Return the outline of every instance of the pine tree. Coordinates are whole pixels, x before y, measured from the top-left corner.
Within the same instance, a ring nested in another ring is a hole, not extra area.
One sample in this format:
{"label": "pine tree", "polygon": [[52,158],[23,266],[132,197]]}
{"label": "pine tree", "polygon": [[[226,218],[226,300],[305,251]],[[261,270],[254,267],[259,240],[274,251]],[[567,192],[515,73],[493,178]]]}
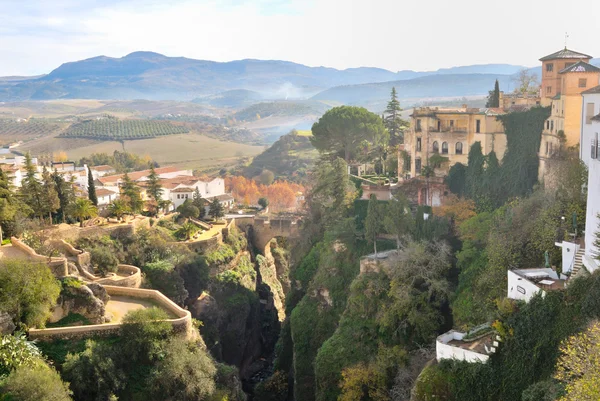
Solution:
{"label": "pine tree", "polygon": [[150,170],[150,174],[148,175],[148,179],[146,183],[147,192],[152,199],[159,203],[162,198],[162,193],[163,191],[162,186],[160,183],[160,178],[156,172],[154,166],[152,165]]}
{"label": "pine tree", "polygon": [[141,197],[140,189],[135,182],[130,179],[127,173],[123,176],[123,180],[121,191],[122,195],[126,203],[128,209],[133,213],[137,213],[141,211],[143,206],[143,201]]}
{"label": "pine tree", "polygon": [[489,92],[488,98],[486,103],[486,107],[491,108],[496,108],[500,107],[500,94],[499,83],[497,79],[496,78],[494,90]]}
{"label": "pine tree", "polygon": [[44,166],[42,174],[42,189],[41,206],[40,215],[44,216],[48,215],[49,217],[50,223],[52,223],[52,213],[56,212],[60,207],[60,200],[56,189],[56,185],[51,175]]}
{"label": "pine tree", "polygon": [[94,206],[98,206],[98,200],[95,187],[95,184],[92,172],[90,168],[88,166],[88,199],[92,202]]}
{"label": "pine tree", "polygon": [[44,189],[40,181],[36,178],[37,171],[36,166],[34,166],[29,153],[25,154],[25,166],[26,174],[22,181],[19,193],[22,198],[24,203],[31,209],[31,215],[37,217],[44,217],[42,204],[43,200],[42,198]]}
{"label": "pine tree", "polygon": [[58,197],[59,201],[59,208],[56,214],[56,220],[64,223],[68,214],[72,204],[74,203],[76,198],[73,186],[74,185],[73,181],[67,182],[62,175],[55,170],[52,174],[52,178],[54,182]]}
{"label": "pine tree", "polygon": [[193,194],[193,200],[192,204],[199,209],[199,216],[196,217],[200,218],[203,218],[205,215],[205,202],[206,202],[202,197],[197,187],[196,187]]}
{"label": "pine tree", "polygon": [[390,141],[393,146],[404,142],[404,130],[409,126],[408,122],[402,119],[400,114],[402,111],[400,104],[397,98],[397,93],[395,87],[393,87],[391,93],[391,98],[384,113],[384,124],[390,135]]}
{"label": "pine tree", "polygon": [[219,220],[220,218],[224,216],[224,209],[220,202],[216,197],[211,203],[210,206],[210,213],[213,217],[215,220]]}
{"label": "pine tree", "polygon": [[14,196],[9,180],[4,171],[0,167],[0,244],[4,233],[11,234],[11,228],[15,220],[15,216],[20,209],[23,209],[23,205],[18,203],[18,199]]}

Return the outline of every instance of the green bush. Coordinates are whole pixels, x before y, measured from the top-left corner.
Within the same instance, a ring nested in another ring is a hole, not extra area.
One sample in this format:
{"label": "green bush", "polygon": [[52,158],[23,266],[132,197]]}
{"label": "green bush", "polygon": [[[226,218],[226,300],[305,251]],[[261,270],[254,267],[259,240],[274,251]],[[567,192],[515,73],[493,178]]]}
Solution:
{"label": "green bush", "polygon": [[115,273],[118,271],[118,267],[119,261],[117,257],[108,247],[102,246],[97,246],[92,248],[90,252],[92,265],[99,271],[102,276],[105,276],[109,273]]}

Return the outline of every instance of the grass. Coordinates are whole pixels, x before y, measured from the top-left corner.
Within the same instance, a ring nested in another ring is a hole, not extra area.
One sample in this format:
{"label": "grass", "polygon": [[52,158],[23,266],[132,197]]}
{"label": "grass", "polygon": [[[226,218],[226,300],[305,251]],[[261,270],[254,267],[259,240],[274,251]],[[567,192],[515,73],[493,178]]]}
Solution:
{"label": "grass", "polygon": [[[162,165],[173,165],[193,169],[236,164],[239,159],[243,157],[254,156],[262,152],[263,147],[221,141],[196,133],[191,133],[148,139],[142,139],[124,142],[124,147],[126,151],[140,155],[148,155],[155,161]],[[51,154],[61,151],[65,151],[71,160],[78,160],[93,153],[104,153],[111,154],[116,150],[123,150],[121,143],[114,141],[97,141],[86,139],[56,138],[50,137],[26,144],[20,150],[24,152],[29,151],[33,154]]]}

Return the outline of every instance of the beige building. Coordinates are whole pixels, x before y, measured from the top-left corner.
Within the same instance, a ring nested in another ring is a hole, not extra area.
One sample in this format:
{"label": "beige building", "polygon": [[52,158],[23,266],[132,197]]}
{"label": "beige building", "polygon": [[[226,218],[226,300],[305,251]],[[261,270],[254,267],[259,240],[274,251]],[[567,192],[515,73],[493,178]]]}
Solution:
{"label": "beige building", "polygon": [[[542,135],[539,153],[540,164],[539,169],[539,181],[544,181],[547,170],[547,165],[552,156],[556,154],[562,146],[577,146],[580,140],[583,106],[582,93],[600,84],[600,68],[589,63],[591,56],[574,52],[566,49],[540,59],[543,64],[542,90],[544,94],[541,103],[551,106],[551,116],[545,123]],[[546,95],[554,92],[554,96],[550,98]],[[563,68],[556,72],[555,68]]]}
{"label": "beige building", "polygon": [[410,127],[406,133],[404,149],[410,157],[410,167],[405,169],[403,153],[399,156],[399,180],[421,176],[424,167],[429,165],[432,156],[439,155],[448,159],[440,167],[435,169],[435,176],[442,177],[447,175],[450,167],[457,163],[467,164],[469,149],[476,141],[481,143],[483,153],[487,154],[494,150],[499,160],[503,159],[507,144],[502,123],[495,118],[501,114],[505,114],[503,110],[498,108],[492,109],[469,108],[465,105],[461,108],[446,108],[430,107],[416,108],[411,116]]}

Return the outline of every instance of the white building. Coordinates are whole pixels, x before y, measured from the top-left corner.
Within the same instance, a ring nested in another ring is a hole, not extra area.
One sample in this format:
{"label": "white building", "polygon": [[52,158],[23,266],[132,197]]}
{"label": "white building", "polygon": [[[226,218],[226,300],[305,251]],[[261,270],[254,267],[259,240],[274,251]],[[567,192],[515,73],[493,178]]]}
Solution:
{"label": "white building", "polygon": [[489,355],[495,353],[499,344],[498,339],[494,339],[495,334],[489,332],[480,337],[475,336],[472,340],[466,339],[468,334],[452,330],[437,337],[436,342],[436,358],[438,362],[444,359],[449,359],[460,360],[473,363],[485,363],[489,359]]}
{"label": "white building", "polygon": [[594,248],[595,235],[600,229],[600,218],[598,217],[600,213],[600,140],[599,136],[600,132],[600,111],[596,116],[592,118],[592,122],[588,128],[588,133],[592,134],[592,138],[587,146],[582,142],[582,152],[586,154],[586,149],[590,157],[588,167],[588,184],[587,188],[588,192],[586,217],[585,240],[585,251],[582,262],[586,269],[591,273],[600,267],[600,262],[594,257],[600,253],[600,249]]}
{"label": "white building", "polygon": [[600,132],[600,122],[598,119],[600,115],[600,86],[597,86],[586,91],[582,92],[583,100],[580,145],[580,159],[590,168],[590,162],[598,150],[594,151],[594,143],[597,147],[598,139],[598,135]]}
{"label": "white building", "polygon": [[520,269],[507,271],[508,287],[507,296],[509,299],[520,300],[528,302],[538,293],[544,294],[548,291],[563,289],[565,285],[566,276],[559,277],[555,271],[549,268],[535,268],[533,269]]}
{"label": "white building", "polygon": [[102,188],[98,188],[96,191],[96,195],[98,200],[98,206],[101,207],[106,206],[113,202],[115,200],[119,198],[120,194],[116,192]]}

